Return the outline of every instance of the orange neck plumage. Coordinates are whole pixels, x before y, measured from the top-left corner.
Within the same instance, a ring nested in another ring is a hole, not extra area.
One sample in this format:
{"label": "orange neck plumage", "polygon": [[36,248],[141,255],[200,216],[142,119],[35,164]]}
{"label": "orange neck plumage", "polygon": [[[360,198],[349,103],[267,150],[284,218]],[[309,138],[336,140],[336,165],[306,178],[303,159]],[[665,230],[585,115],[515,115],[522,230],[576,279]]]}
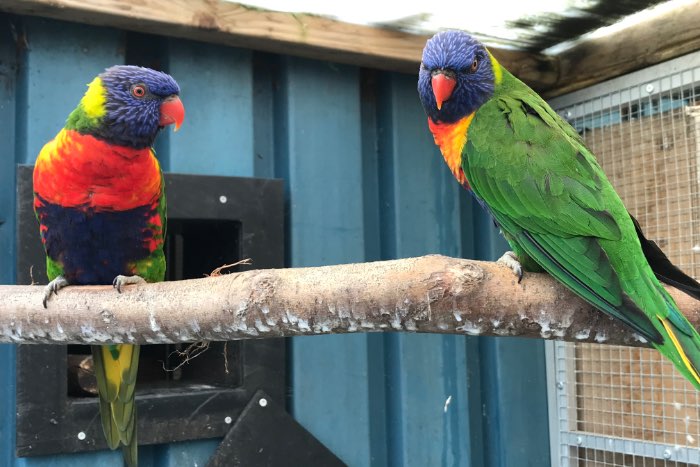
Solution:
{"label": "orange neck plumage", "polygon": [[469,184],[463,171],[462,166],[462,151],[467,141],[467,134],[469,126],[475,114],[473,113],[453,123],[434,123],[431,118],[428,118],[428,123],[430,130],[433,135],[435,143],[439,148],[448,166],[455,177],[465,188],[469,189]]}
{"label": "orange neck plumage", "polygon": [[63,129],[58,134],[55,139],[45,145],[37,159],[34,174],[34,191],[46,201],[66,207],[94,208],[98,210],[123,211],[150,204],[159,199],[162,181],[159,165],[150,148],[137,149],[113,145],[89,135],[81,134],[76,131]]}

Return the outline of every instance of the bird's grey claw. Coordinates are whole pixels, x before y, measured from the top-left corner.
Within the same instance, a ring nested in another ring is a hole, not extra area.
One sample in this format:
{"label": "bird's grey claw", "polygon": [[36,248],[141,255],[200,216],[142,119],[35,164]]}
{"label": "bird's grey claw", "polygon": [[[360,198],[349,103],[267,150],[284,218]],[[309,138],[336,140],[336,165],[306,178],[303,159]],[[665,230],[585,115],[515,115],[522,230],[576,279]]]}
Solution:
{"label": "bird's grey claw", "polygon": [[502,264],[506,266],[513,271],[513,272],[518,278],[518,283],[522,282],[523,274],[523,269],[515,253],[511,251],[506,251],[497,261],[497,263]]}
{"label": "bird's grey claw", "polygon": [[141,284],[147,282],[143,278],[137,275],[127,276],[119,275],[114,278],[112,286],[117,289],[118,293],[122,293],[122,287],[126,285],[133,284]]}
{"label": "bird's grey claw", "polygon": [[56,295],[59,290],[69,285],[68,281],[62,276],[56,276],[44,289],[44,297],[42,302],[45,309],[47,308],[47,304],[52,294]]}

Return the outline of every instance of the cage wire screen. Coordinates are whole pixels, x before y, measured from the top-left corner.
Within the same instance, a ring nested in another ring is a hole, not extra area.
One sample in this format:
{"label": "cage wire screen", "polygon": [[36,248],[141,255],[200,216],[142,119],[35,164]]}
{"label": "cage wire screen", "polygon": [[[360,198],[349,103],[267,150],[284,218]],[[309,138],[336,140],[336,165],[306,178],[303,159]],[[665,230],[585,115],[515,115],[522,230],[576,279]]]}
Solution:
{"label": "cage wire screen", "polygon": [[[673,262],[691,276],[700,278],[700,144],[700,53],[695,53],[551,101],[553,107],[577,129],[593,152],[630,212],[638,219],[647,237],[656,241]],[[700,393],[655,350],[616,346],[556,342],[549,346],[550,412],[552,439],[552,464],[564,466],[628,466],[643,467],[700,465]]]}

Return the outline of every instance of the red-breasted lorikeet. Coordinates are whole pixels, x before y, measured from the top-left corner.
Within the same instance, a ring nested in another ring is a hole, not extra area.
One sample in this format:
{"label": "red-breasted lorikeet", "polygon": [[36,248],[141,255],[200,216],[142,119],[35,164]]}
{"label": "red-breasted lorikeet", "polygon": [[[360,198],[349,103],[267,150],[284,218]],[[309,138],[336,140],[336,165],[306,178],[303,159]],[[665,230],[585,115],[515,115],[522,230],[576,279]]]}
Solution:
{"label": "red-breasted lorikeet", "polygon": [[590,304],[625,323],[668,358],[687,379],[700,389],[700,337],[656,278],[677,286],[698,299],[700,285],[675,267],[654,243],[644,238],[638,225],[628,212],[594,157],[574,128],[557,115],[540,96],[506,70],[481,43],[466,33],[452,30],[436,34],[425,46],[419,73],[418,90],[431,132],[449,168],[460,183],[471,191],[479,202],[494,218],[512,249],[501,260],[522,277],[522,266],[529,270],[545,270]]}
{"label": "red-breasted lorikeet", "polygon": [[[92,81],[77,107],[69,116],[63,129],[40,151],[33,174],[35,212],[40,225],[40,234],[46,253],[49,284],[45,290],[44,307],[51,296],[67,285],[112,284],[119,292],[125,284],[163,281],[166,267],[163,246],[166,228],[166,206],[162,173],[151,147],[160,129],[173,123],[177,130],[184,118],[184,108],[178,96],[181,89],[173,78],[162,72],[135,66],[114,66],[106,70]],[[140,346],[124,344],[92,346],[99,396],[102,425],[109,447],[114,450],[121,445],[125,462],[130,466],[137,465],[136,411],[134,392]]]}

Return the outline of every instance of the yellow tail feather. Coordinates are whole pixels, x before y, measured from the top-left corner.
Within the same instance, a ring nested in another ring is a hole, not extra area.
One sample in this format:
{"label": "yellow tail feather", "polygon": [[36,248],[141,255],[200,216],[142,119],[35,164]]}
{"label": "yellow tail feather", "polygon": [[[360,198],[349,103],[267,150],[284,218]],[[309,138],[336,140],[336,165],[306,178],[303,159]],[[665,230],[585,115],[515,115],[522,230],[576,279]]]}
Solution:
{"label": "yellow tail feather", "polygon": [[695,367],[690,360],[675,334],[671,324],[667,319],[663,318],[658,318],[664,327],[668,334],[673,344],[676,349],[689,373],[693,376],[697,385],[700,385],[700,376],[697,371]]}

